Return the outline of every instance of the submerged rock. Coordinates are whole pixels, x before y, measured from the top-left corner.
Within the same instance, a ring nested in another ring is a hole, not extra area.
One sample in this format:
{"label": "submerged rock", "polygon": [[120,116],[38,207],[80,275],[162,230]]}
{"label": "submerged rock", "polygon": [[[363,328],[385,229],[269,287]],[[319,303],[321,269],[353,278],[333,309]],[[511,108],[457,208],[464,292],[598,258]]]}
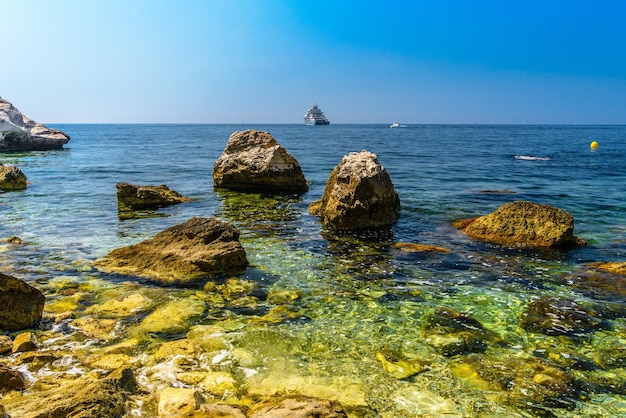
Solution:
{"label": "submerged rock", "polygon": [[19,168],[15,166],[7,166],[0,163],[0,190],[9,191],[24,190],[27,186],[27,178]]}
{"label": "submerged rock", "polygon": [[347,418],[347,415],[339,402],[305,396],[294,396],[292,397],[279,397],[274,399],[270,399],[253,406],[249,412],[248,418],[310,418],[320,417],[329,418]]}
{"label": "submerged rock", "polygon": [[36,288],[19,279],[0,273],[0,329],[5,330],[18,330],[27,328],[39,322],[42,318],[45,300],[45,296]]}
{"label": "submerged rock", "polygon": [[420,373],[426,370],[425,365],[418,361],[406,359],[403,355],[395,351],[384,349],[378,351],[376,354],[376,358],[381,364],[384,370],[393,376],[398,379],[405,379]]}
{"label": "submerged rock", "polygon": [[591,263],[590,267],[608,272],[622,275],[626,275],[626,262],[599,262],[597,263]]}
{"label": "submerged rock", "polygon": [[213,172],[214,186],[233,190],[252,191],[267,191],[291,193],[302,193],[308,191],[308,185],[297,160],[267,132],[263,132],[255,130],[248,130],[233,133],[228,140],[226,148],[214,165]]}
{"label": "submerged rock", "polygon": [[120,248],[97,260],[94,264],[101,271],[146,277],[164,284],[185,283],[220,272],[244,268],[247,264],[246,253],[239,241],[239,231],[232,225],[214,218],[205,218],[195,217],[169,228],[157,234],[152,238],[131,246]]}
{"label": "submerged rock", "polygon": [[531,301],[525,310],[521,315],[521,324],[524,329],[534,332],[538,332],[549,335],[575,335],[589,333],[601,329],[608,328],[607,324],[594,309],[580,304],[572,300],[558,299],[551,297],[544,296]]}
{"label": "submerged rock", "polygon": [[70,140],[69,136],[59,130],[49,128],[26,117],[16,108],[9,102],[0,97],[0,152],[13,151],[23,151],[42,150],[59,149]]}
{"label": "submerged rock", "polygon": [[116,183],[118,205],[123,209],[155,209],[189,201],[190,199],[181,195],[177,192],[168,188],[166,185],[154,186],[140,186],[127,183]]}
{"label": "submerged rock", "polygon": [[519,245],[533,247],[546,247],[567,249],[586,244],[585,241],[574,236],[574,220],[572,215],[562,210],[549,205],[523,201],[517,201],[504,204],[492,213],[475,219],[457,223],[457,227],[461,228],[466,234],[472,238],[488,241],[504,245]]}
{"label": "submerged rock", "polygon": [[180,388],[170,387],[164,389],[159,396],[158,413],[159,417],[182,416],[186,414],[191,414],[199,408],[201,403],[201,396],[199,392],[192,388]]}
{"label": "submerged rock", "polygon": [[[482,386],[481,381],[490,383],[491,388],[498,388],[506,393],[502,397],[502,401],[525,408],[531,407],[538,412],[545,411],[544,407],[570,408],[574,406],[575,399],[581,395],[575,378],[570,372],[555,365],[546,360],[532,357],[527,358],[511,357],[494,358],[477,354],[472,354],[464,358],[463,363],[475,371],[475,375],[465,373],[463,374],[478,380],[473,385]],[[453,369],[460,369],[456,365]]]}
{"label": "submerged rock", "polygon": [[351,231],[387,227],[393,225],[399,217],[400,201],[397,193],[385,168],[379,163],[376,155],[366,150],[359,153],[351,153],[343,158],[342,162],[332,171],[328,180],[321,200],[312,203],[308,209],[310,214],[321,217],[324,225],[332,229],[340,231]]}

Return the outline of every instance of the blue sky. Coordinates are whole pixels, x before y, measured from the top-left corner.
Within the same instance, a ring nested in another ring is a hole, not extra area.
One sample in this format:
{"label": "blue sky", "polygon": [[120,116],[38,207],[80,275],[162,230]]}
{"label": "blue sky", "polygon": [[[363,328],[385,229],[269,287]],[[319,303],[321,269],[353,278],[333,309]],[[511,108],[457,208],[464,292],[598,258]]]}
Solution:
{"label": "blue sky", "polygon": [[0,44],[0,94],[31,118],[46,123],[303,123],[302,115],[315,100],[333,123],[617,123],[626,124],[626,1],[526,0],[421,1],[261,0],[0,0],[0,18],[4,40]]}

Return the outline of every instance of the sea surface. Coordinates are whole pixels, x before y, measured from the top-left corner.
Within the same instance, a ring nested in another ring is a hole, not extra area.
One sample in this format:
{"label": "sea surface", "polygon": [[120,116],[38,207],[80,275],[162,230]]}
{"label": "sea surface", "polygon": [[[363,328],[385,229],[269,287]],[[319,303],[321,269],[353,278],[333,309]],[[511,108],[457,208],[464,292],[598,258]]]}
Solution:
{"label": "sea surface", "polygon": [[[0,240],[17,235],[24,244],[0,243],[0,271],[28,281],[47,293],[47,318],[39,328],[43,351],[71,349],[75,356],[36,370],[21,364],[35,393],[40,382],[105,371],[89,360],[98,351],[133,338],[140,341],[126,352],[144,390],[155,393],[167,386],[197,387],[208,402],[243,402],[249,394],[302,394],[340,400],[352,417],[453,416],[502,416],[609,417],[626,416],[626,288],[623,278],[593,270],[591,262],[626,261],[626,126],[418,125],[392,129],[387,125],[270,125],[66,124],[50,126],[67,132],[72,140],[60,151],[0,154],[2,164],[19,166],[30,182],[26,191],[0,193]],[[101,274],[90,263],[116,248],[136,243],[194,216],[214,216],[237,225],[251,266],[235,276],[207,278],[206,282],[250,284],[255,291],[241,290],[237,300],[222,286],[161,287],[137,278]],[[321,197],[330,171],[349,153],[364,150],[373,151],[388,172],[401,200],[401,217],[389,233],[366,236],[337,236],[323,229],[318,218],[307,214],[308,205]],[[298,160],[311,189],[302,196],[280,196],[219,191],[213,188],[212,169],[233,132],[248,129],[266,130]],[[551,204],[574,215],[576,235],[589,244],[569,251],[538,251],[501,247],[470,240],[452,226],[454,221],[486,214],[516,199]],[[217,330],[225,345],[218,354],[197,358],[194,368],[229,373],[234,382],[231,389],[218,393],[181,377],[181,363],[159,364],[147,360],[162,343],[184,338],[187,331],[205,325]],[[165,185],[194,200],[167,208],[131,214],[118,212],[115,184],[119,182],[147,185]],[[71,324],[77,318],[99,318],[94,307],[132,294],[141,294],[151,301],[149,309],[120,319],[108,338],[92,338]],[[175,331],[141,333],[136,330],[145,318],[173,300],[203,300],[201,313],[186,318]],[[558,307],[547,316],[578,309],[592,325],[568,332],[535,328],[523,323],[537,300]],[[135,398],[130,416],[152,416],[156,400]],[[448,253],[403,251],[399,243],[427,244],[448,249]],[[414,375],[398,375],[397,368],[416,368]],[[459,350],[446,350],[446,342],[458,342]]]}

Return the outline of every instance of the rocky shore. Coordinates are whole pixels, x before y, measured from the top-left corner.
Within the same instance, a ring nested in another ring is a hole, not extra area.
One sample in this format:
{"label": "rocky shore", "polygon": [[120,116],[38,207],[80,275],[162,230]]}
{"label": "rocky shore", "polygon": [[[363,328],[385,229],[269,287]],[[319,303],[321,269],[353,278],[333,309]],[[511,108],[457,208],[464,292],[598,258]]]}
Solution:
{"label": "rocky shore", "polygon": [[[452,308],[442,299],[415,320],[412,339],[419,341],[419,349],[400,337],[396,346],[372,348],[365,339],[352,349],[353,356],[375,353],[365,360],[366,371],[355,370],[338,377],[329,372],[313,380],[308,359],[320,356],[332,364],[333,352],[342,350],[339,333],[317,328],[314,315],[317,300],[292,289],[275,287],[270,277],[256,278],[248,257],[255,251],[242,245],[238,228],[218,218],[194,217],[136,244],[114,250],[90,264],[75,267],[91,273],[89,278],[78,283],[61,276],[29,284],[18,278],[19,272],[0,273],[0,376],[0,411],[9,417],[115,417],[136,416],[175,417],[348,417],[357,418],[381,417],[378,407],[390,409],[410,390],[409,382],[428,381],[446,365],[449,375],[471,387],[489,390],[486,406],[493,400],[540,415],[549,408],[569,410],[590,391],[626,395],[626,379],[613,372],[626,366],[624,347],[613,345],[599,346],[595,354],[549,350],[551,338],[586,338],[611,329],[613,319],[626,317],[626,311],[619,303],[596,306],[547,294],[525,302],[515,323],[507,324],[540,336],[542,344],[533,355],[499,356],[498,350],[515,350],[519,342],[513,335],[493,330],[486,319]],[[345,156],[329,176],[322,198],[309,206],[308,211],[319,218],[320,227],[339,233],[391,229],[401,214],[400,199],[386,170],[375,155],[365,150]],[[574,216],[553,206],[524,201],[506,203],[490,214],[454,223],[460,238],[507,248],[548,248],[566,252],[586,242],[574,235]],[[267,133],[249,131],[233,133],[221,158],[214,164],[214,187],[245,193],[270,190],[279,194],[304,193],[309,188],[297,161]],[[604,291],[626,297],[624,263],[597,263],[567,279],[582,293]],[[118,203],[129,211],[158,208],[190,201],[165,186],[141,186],[117,183]],[[391,257],[455,257],[454,250],[419,242],[382,242],[375,248]],[[424,295],[407,291],[377,293],[365,286],[354,294],[367,310],[403,298],[414,303]],[[280,328],[288,323],[311,328],[308,339],[296,338]],[[366,283],[369,272],[359,272],[345,261],[345,273]],[[429,394],[435,402],[453,411],[454,407],[432,390]],[[392,326],[383,322],[364,321],[363,328]],[[358,340],[361,329],[340,331],[353,334]],[[375,397],[383,386],[392,393]],[[373,275],[389,266],[382,264],[373,269]],[[14,237],[7,245],[25,245]],[[279,204],[268,208],[268,212],[279,212]],[[490,408],[477,406],[477,416]]]}

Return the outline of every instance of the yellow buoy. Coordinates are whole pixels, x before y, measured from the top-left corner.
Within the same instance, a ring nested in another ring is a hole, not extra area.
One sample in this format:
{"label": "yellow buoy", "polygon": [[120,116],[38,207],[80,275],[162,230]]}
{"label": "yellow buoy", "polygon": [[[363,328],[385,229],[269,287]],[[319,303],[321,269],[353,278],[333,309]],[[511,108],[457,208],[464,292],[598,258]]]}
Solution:
{"label": "yellow buoy", "polygon": [[594,141],[592,143],[591,141],[590,148],[595,150],[596,149],[598,148],[598,142]]}

